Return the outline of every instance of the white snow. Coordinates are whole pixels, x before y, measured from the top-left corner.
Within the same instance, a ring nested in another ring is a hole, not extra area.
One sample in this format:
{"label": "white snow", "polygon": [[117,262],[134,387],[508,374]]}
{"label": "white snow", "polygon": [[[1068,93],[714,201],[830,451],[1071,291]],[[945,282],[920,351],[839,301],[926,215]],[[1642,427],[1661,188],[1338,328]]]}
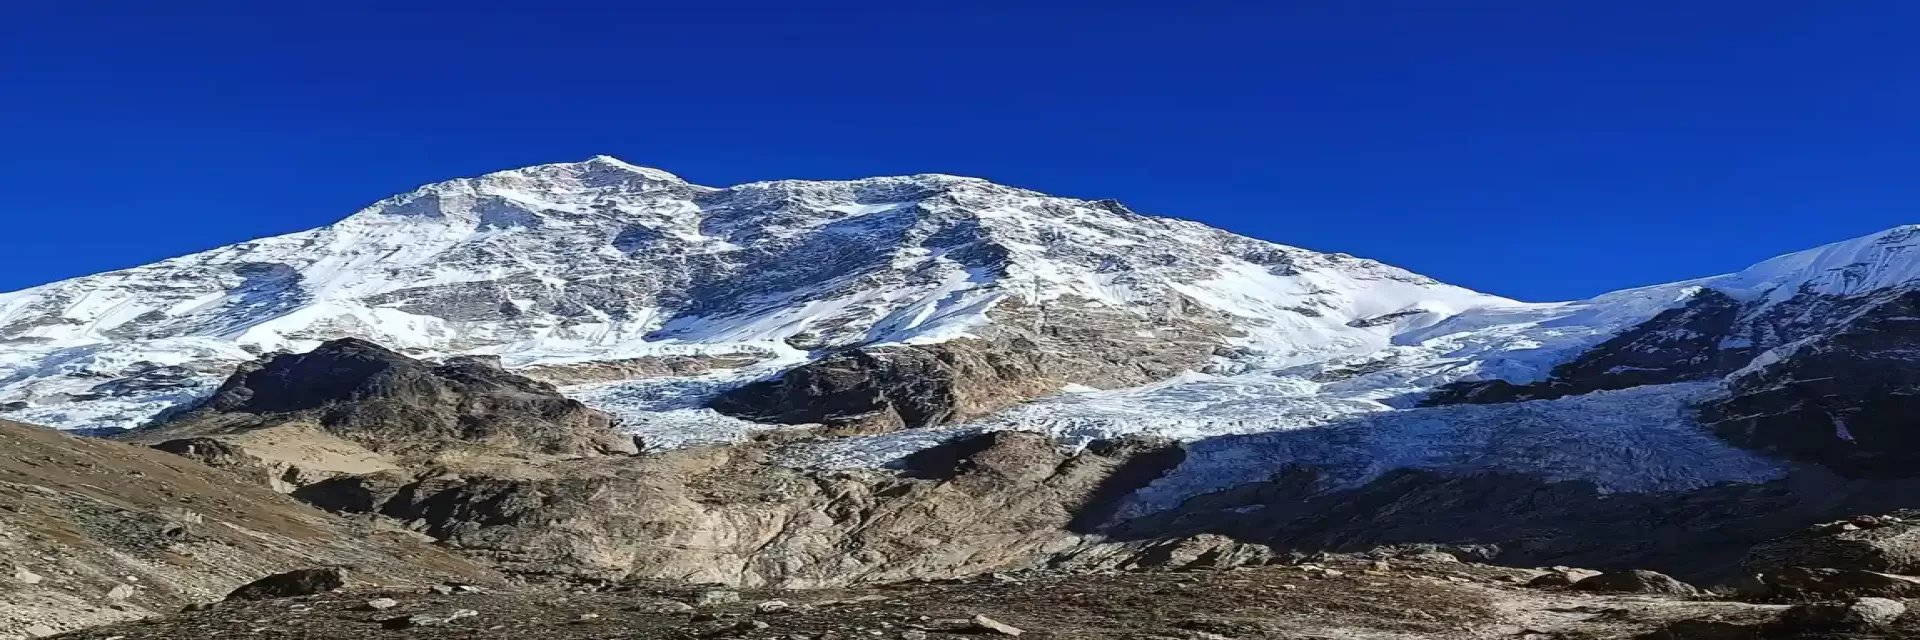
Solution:
{"label": "white snow", "polygon": [[[772,181],[717,189],[690,184],[671,174],[600,155],[582,162],[541,165],[434,184],[385,199],[327,227],[222,247],[149,265],[0,294],[0,403],[23,402],[5,415],[66,428],[128,427],[209,392],[230,366],[275,350],[306,350],[327,339],[355,335],[422,357],[491,353],[511,367],[679,355],[756,354],[761,365],[691,377],[628,381],[565,390],[612,413],[657,448],[731,440],[771,427],[734,420],[702,408],[711,395],[804,361],[818,346],[936,342],[974,336],[1003,302],[1083,301],[1144,316],[1187,304],[1221,317],[1239,332],[1236,353],[1199,372],[1139,388],[1099,391],[1069,383],[1059,396],[947,429],[820,443],[795,461],[829,466],[878,465],[957,433],[995,429],[1037,430],[1076,442],[1128,433],[1193,441],[1194,458],[1153,495],[1179,496],[1294,461],[1340,469],[1330,483],[1356,483],[1393,467],[1515,469],[1632,492],[1770,476],[1771,465],[1698,436],[1682,411],[1704,388],[1675,385],[1516,405],[1409,409],[1428,390],[1458,380],[1538,381],[1554,366],[1709,287],[1743,300],[1777,301],[1801,291],[1847,296],[1910,284],[1920,276],[1918,225],[1770,259],[1738,273],[1621,291],[1575,302],[1524,303],[1451,286],[1382,263],[1246,238],[1192,222],[1138,215],[1108,203],[1059,198],[970,178],[933,174],[840,181]],[[87,399],[99,386],[162,365],[181,365],[198,372],[177,386]],[[1788,344],[1760,357],[1757,368],[1795,347]]]}

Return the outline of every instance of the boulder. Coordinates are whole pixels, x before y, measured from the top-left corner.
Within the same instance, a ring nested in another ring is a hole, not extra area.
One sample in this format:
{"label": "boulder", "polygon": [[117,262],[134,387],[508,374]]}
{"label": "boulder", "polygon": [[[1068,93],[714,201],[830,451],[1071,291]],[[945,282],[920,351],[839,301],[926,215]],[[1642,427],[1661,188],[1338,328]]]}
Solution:
{"label": "boulder", "polygon": [[1920,578],[1853,569],[1840,569],[1792,567],[1760,573],[1759,580],[1764,587],[1763,596],[1779,599],[1801,599],[1858,596],[1893,598],[1920,597]]}
{"label": "boulder", "polygon": [[1661,573],[1647,570],[1632,570],[1606,573],[1585,578],[1573,583],[1569,588],[1581,591],[1612,593],[1634,593],[1691,596],[1699,594],[1697,588]]}
{"label": "boulder", "polygon": [[1844,601],[1812,603],[1795,606],[1782,613],[1776,625],[1780,630],[1793,634],[1841,631],[1869,631],[1887,626],[1906,613],[1907,606],[1890,598],[1862,597]]}
{"label": "boulder", "polygon": [[1860,516],[1813,526],[1803,531],[1756,545],[1750,549],[1742,565],[1754,572],[1796,566],[1862,570],[1898,574],[1920,574],[1920,519],[1910,513],[1882,516]]}
{"label": "boulder", "polygon": [[263,600],[310,595],[331,591],[343,587],[345,583],[343,572],[336,568],[315,568],[291,571],[267,576],[237,588],[225,598],[230,601],[241,600]]}
{"label": "boulder", "polygon": [[1539,588],[1568,587],[1585,579],[1601,575],[1599,571],[1584,569],[1567,568],[1563,569],[1556,568],[1534,578],[1528,582],[1527,586]]}

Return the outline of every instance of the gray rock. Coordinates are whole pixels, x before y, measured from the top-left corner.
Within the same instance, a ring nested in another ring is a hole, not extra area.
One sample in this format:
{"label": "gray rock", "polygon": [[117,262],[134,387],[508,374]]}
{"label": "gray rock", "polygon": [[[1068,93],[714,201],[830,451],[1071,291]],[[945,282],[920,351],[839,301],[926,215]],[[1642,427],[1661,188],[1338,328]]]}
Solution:
{"label": "gray rock", "polygon": [[118,584],[108,591],[107,596],[110,600],[121,601],[129,599],[135,595],[136,589],[132,585]]}
{"label": "gray rock", "polygon": [[1889,625],[1906,613],[1906,605],[1891,599],[1872,597],[1864,597],[1837,602],[1813,603],[1795,606],[1782,613],[1779,621],[1780,625],[1795,632],[1843,631],[1868,631]]}
{"label": "gray rock", "polygon": [[707,589],[693,594],[691,604],[698,607],[714,606],[739,602],[741,598],[739,592],[731,589]]}
{"label": "gray rock", "polygon": [[758,603],[755,607],[756,611],[762,614],[783,612],[791,608],[790,604],[784,601],[776,600],[770,600]]}
{"label": "gray rock", "polygon": [[1859,570],[1791,567],[1760,573],[1759,580],[1764,586],[1765,596],[1786,599],[1824,598],[1858,596],[1889,598],[1920,597],[1920,578]]}
{"label": "gray rock", "polygon": [[23,566],[14,566],[13,579],[18,583],[31,586],[39,584],[44,581],[44,577],[35,573]]}
{"label": "gray rock", "polygon": [[242,586],[229,593],[226,600],[264,600],[317,594],[341,588],[346,584],[343,572],[336,568],[317,568],[291,571],[267,576]]}
{"label": "gray rock", "polygon": [[1816,525],[1800,532],[1758,544],[1750,549],[1742,565],[1754,572],[1794,566],[1863,570],[1897,574],[1920,574],[1920,521],[1894,516],[1857,516],[1846,520]]}
{"label": "gray rock", "polygon": [[1607,593],[1636,593],[1693,596],[1699,593],[1699,589],[1661,573],[1647,570],[1631,570],[1606,573],[1582,579],[1572,584],[1570,588],[1574,590]]}
{"label": "gray rock", "polygon": [[362,607],[364,610],[377,611],[383,611],[398,606],[398,601],[390,598],[377,598],[366,601]]}
{"label": "gray rock", "polygon": [[190,434],[211,429],[231,431],[307,422],[380,453],[429,453],[452,449],[486,448],[571,456],[637,453],[631,436],[614,428],[610,416],[561,395],[555,387],[469,359],[455,359],[438,365],[413,359],[364,340],[348,338],[326,342],[306,354],[281,354],[241,366],[207,401],[140,437],[154,440],[173,433]]}

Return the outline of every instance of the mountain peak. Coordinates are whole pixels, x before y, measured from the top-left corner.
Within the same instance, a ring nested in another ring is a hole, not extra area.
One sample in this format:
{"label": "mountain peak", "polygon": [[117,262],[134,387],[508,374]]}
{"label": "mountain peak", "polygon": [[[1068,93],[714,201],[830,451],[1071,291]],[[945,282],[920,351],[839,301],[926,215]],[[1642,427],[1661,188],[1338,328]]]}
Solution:
{"label": "mountain peak", "polygon": [[607,169],[635,173],[656,180],[684,182],[679,176],[663,170],[633,164],[612,156],[603,154],[593,156],[587,160],[572,164],[592,169]]}

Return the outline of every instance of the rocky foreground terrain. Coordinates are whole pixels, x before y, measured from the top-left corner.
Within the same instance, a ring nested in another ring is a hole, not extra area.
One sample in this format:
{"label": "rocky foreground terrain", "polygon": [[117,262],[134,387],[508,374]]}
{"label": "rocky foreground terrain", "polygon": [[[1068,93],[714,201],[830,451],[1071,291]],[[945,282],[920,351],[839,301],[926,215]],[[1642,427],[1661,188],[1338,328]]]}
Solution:
{"label": "rocky foreground terrain", "polygon": [[[204,604],[177,615],[101,627],[63,637],[105,639],[213,637],[282,638],[707,638],[775,639],[1152,638],[1215,640],[1226,638],[1474,638],[1569,639],[1898,638],[1920,633],[1920,619],[1905,615],[1905,604],[1888,598],[1856,597],[1811,604],[1753,603],[1702,593],[1658,574],[1609,574],[1591,577],[1581,571],[1527,570],[1462,563],[1438,552],[1411,555],[1335,556],[1294,564],[1083,573],[1040,571],[853,588],[788,591],[649,581],[520,587],[506,590],[455,584],[397,588],[367,585],[259,600],[243,599]],[[1585,579],[1566,587],[1568,575]]]}
{"label": "rocky foreground terrain", "polygon": [[1567,303],[1523,303],[1465,290],[1370,260],[1279,245],[1123,208],[945,175],[708,187],[603,157],[438,183],[378,203],[331,226],[0,295],[0,414],[71,431],[0,422],[0,637],[607,637],[950,640],[963,636],[1234,638],[1855,638],[1916,636],[1907,605],[1920,591],[1920,480],[1909,426],[1920,419],[1920,227],[1902,227],[1769,260],[1737,273],[1627,290]]}
{"label": "rocky foreground terrain", "polygon": [[[799,638],[1119,637],[1162,638],[1865,638],[1920,634],[1905,600],[1919,597],[1920,512],[1854,517],[1806,526],[1807,518],[1869,502],[1874,480],[1811,505],[1815,489],[1720,487],[1729,494],[1607,498],[1586,489],[1406,476],[1359,495],[1288,489],[1288,473],[1152,517],[1125,517],[1126,498],[1183,463],[1187,451],[1171,441],[1136,438],[1069,448],[1039,433],[988,432],[914,452],[889,469],[819,470],[782,464],[791,451],[833,441],[834,425],[735,444],[651,451],[621,434],[603,414],[482,359],[426,363],[361,340],[337,340],[307,354],[270,356],[238,370],[204,404],[111,442],[7,423],[0,518],[0,634],[100,638],[262,637]],[[1207,514],[1249,514],[1246,504],[1291,511],[1236,523]],[[1521,561],[1593,556],[1595,570]],[[1631,528],[1653,528],[1602,535],[1607,516]]]}

